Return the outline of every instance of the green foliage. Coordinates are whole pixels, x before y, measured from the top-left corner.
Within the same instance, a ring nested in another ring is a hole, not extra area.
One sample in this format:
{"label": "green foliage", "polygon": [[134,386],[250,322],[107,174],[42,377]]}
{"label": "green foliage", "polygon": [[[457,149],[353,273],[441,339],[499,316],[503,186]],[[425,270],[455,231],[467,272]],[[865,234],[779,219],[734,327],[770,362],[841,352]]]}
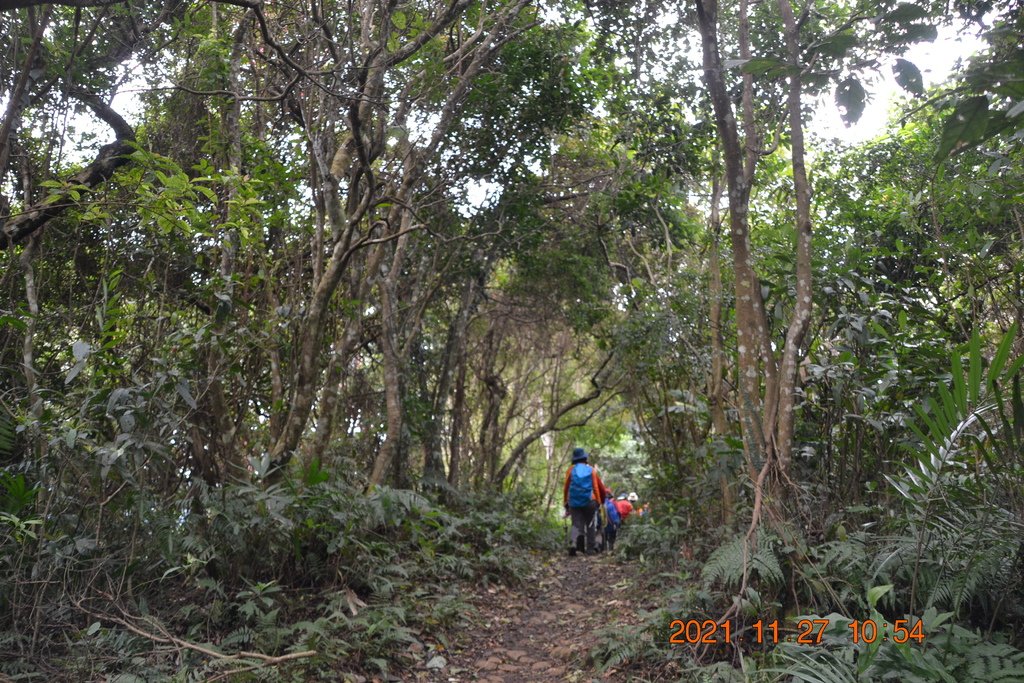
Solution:
{"label": "green foliage", "polygon": [[[974,681],[1015,681],[1024,675],[1024,652],[1007,644],[988,640],[980,633],[962,628],[949,620],[951,613],[941,614],[931,607],[921,615],[923,640],[898,643],[880,637],[874,642],[853,643],[849,627],[850,619],[834,614],[828,616],[830,623],[821,644],[813,646],[782,643],[772,652],[772,659],[780,665],[765,670],[808,683],[828,683],[895,680],[922,683],[937,681],[952,683],[968,683]],[[871,617],[879,624],[883,624],[883,617],[876,610]],[[917,624],[917,617],[906,616],[910,625]],[[816,615],[809,615],[805,618],[821,618]]]}
{"label": "green foliage", "polygon": [[636,517],[632,514],[624,524],[621,534],[617,537],[615,551],[619,556],[644,564],[656,566],[673,565],[678,562],[680,546],[687,540],[687,531],[674,516],[669,516],[653,521]]}
{"label": "green foliage", "polygon": [[[318,650],[318,657],[281,668],[280,676],[334,681],[341,665],[402,677],[410,646],[443,647],[465,623],[460,584],[524,583],[539,552],[559,544],[540,504],[557,484],[545,459],[526,461],[516,476],[527,485],[550,490],[528,496],[487,496],[446,488],[447,505],[402,487],[362,489],[392,407],[384,404],[384,350],[414,349],[399,360],[402,428],[390,481],[416,482],[422,450],[462,455],[463,479],[485,480],[492,455],[571,395],[580,395],[598,351],[612,351],[600,423],[558,436],[629,452],[607,469],[614,483],[649,494],[654,519],[630,520],[619,540],[617,556],[663,574],[665,605],[635,630],[609,629],[594,648],[604,667],[685,659],[664,649],[666,618],[701,614],[736,599],[743,618],[793,608],[791,601],[824,613],[925,613],[934,632],[919,650],[856,647],[831,639],[828,648],[778,649],[792,677],[844,679],[998,680],[1020,678],[1015,644],[1002,642],[1024,613],[1017,555],[1024,507],[1024,403],[1010,324],[1021,317],[1020,123],[1024,121],[1020,16],[1009,3],[822,3],[800,18],[804,92],[813,97],[832,89],[846,120],[856,119],[870,98],[871,70],[934,35],[954,14],[980,22],[991,48],[887,138],[846,153],[828,146],[814,153],[815,313],[798,391],[798,446],[791,471],[800,493],[792,521],[803,523],[798,539],[760,531],[748,546],[734,529],[715,529],[721,514],[746,511],[735,423],[709,434],[712,401],[707,396],[709,306],[702,190],[720,169],[698,69],[675,47],[691,39],[691,16],[655,2],[578,4],[510,17],[506,30],[491,23],[504,6],[452,5],[452,23],[434,26],[435,7],[382,5],[382,13],[351,12],[329,2],[310,14],[300,4],[253,16],[229,5],[21,9],[3,14],[10,39],[0,48],[0,81],[7,96],[23,69],[27,91],[10,100],[1,221],[17,216],[25,203],[65,195],[74,204],[49,223],[33,262],[41,313],[30,318],[22,302],[0,314],[0,664],[5,675],[29,674],[35,661],[65,671],[70,680],[212,679],[228,670],[195,650],[172,655],[121,622],[229,652]],[[781,150],[762,159],[751,191],[756,263],[772,338],[781,331],[793,300],[791,171]],[[125,65],[138,62],[153,88],[145,96],[131,163],[102,188],[69,180],[99,139],[71,110],[79,87],[110,102]],[[770,2],[751,5],[752,58],[728,63],[730,86],[752,75],[758,130],[776,131],[786,77],[792,70]],[[306,396],[295,384],[300,364],[313,358],[310,425],[295,458],[302,470],[263,480],[284,420]],[[916,98],[925,94],[920,68],[902,57],[893,64],[897,83]],[[465,202],[469,180],[493,184],[500,200],[479,212]],[[330,153],[363,135],[353,173],[333,173]],[[27,299],[15,249],[2,285],[9,302]],[[391,337],[381,278],[394,282],[397,317],[411,320]],[[534,380],[556,367],[550,406]],[[726,349],[734,345],[730,294],[724,294]],[[325,452],[310,452],[324,425],[337,428]],[[335,277],[341,289],[320,301],[310,294]],[[722,666],[693,673],[697,680],[734,675]],[[322,312],[325,324],[303,345],[310,318]],[[436,149],[418,136],[442,120]],[[29,62],[31,33],[41,34],[36,63]],[[26,406],[39,397],[42,415],[25,420]],[[752,583],[738,592],[746,554]],[[350,93],[364,75],[375,92]],[[723,46],[735,28],[723,12]],[[695,557],[709,555],[695,583]],[[367,105],[338,110],[338,98]],[[33,367],[24,367],[24,350],[34,350]]]}
{"label": "green foliage", "polygon": [[599,630],[594,633],[596,641],[589,651],[589,657],[598,664],[599,671],[607,671],[627,664],[633,666],[664,661],[663,647],[659,644],[653,628],[631,628],[625,629],[616,624]]}
{"label": "green foliage", "polygon": [[29,486],[23,473],[13,474],[6,471],[0,471],[0,510],[12,514],[17,514],[30,507],[35,500],[39,492],[38,486]]}
{"label": "green foliage", "polygon": [[1024,121],[1020,114],[1024,109],[1024,80],[1020,75],[1024,66],[1024,52],[1015,36],[1019,35],[1022,24],[1020,11],[1009,10],[995,15],[992,28],[984,34],[990,48],[974,57],[960,76],[959,83],[942,102],[946,111],[940,138],[935,155],[936,161],[942,161],[951,154],[985,143],[993,138],[1006,137],[1012,145],[1019,147],[1020,130]]}
{"label": "green foliage", "polygon": [[0,461],[5,461],[13,455],[16,443],[16,436],[14,420],[7,414],[5,410],[0,409]]}
{"label": "green foliage", "polygon": [[[999,437],[984,420],[984,416],[1006,402],[1001,396],[1002,387],[1010,378],[1013,382],[1024,363],[1024,357],[1008,363],[1011,349],[1017,336],[1017,326],[1013,326],[1000,342],[987,369],[983,369],[980,335],[975,331],[968,346],[968,364],[966,369],[958,351],[952,355],[952,389],[942,384],[938,386],[939,397],[928,402],[927,408],[915,407],[918,422],[909,422],[908,426],[921,440],[925,452],[916,454],[915,463],[904,467],[903,475],[888,477],[900,494],[921,514],[926,514],[933,501],[944,497],[942,489],[956,480],[956,495],[972,494],[980,495],[986,483],[978,477],[968,475],[973,466],[977,475],[977,466],[961,442],[973,441],[983,453],[987,450],[985,437],[998,442]],[[1014,431],[1011,416],[1003,409],[999,415],[1005,420],[1000,427],[1010,438]],[[986,431],[980,435],[971,431],[974,425],[983,425]]]}
{"label": "green foliage", "polygon": [[655,591],[658,595],[657,609],[639,612],[640,622],[624,629],[621,624],[612,624],[595,632],[595,641],[589,651],[589,658],[596,663],[601,671],[658,668],[684,666],[689,663],[686,649],[668,643],[666,635],[672,631],[671,624],[672,620],[693,618],[702,620],[710,618],[714,605],[710,595],[693,584],[687,572],[663,571],[646,576],[647,585],[640,583],[639,577],[632,577],[636,594]]}
{"label": "green foliage", "polygon": [[989,121],[989,105],[988,98],[984,95],[977,95],[958,101],[951,116],[943,130],[936,155],[940,159],[945,158],[951,151],[980,142],[988,137]]}
{"label": "green foliage", "polygon": [[579,124],[607,84],[607,77],[600,68],[595,67],[586,48],[587,33],[579,24],[541,25],[522,34],[521,38],[501,51],[489,73],[479,79],[469,96],[462,120],[452,130],[452,137],[464,151],[457,163],[460,169],[474,178],[487,177],[492,181],[504,178],[520,180],[530,174],[528,167],[533,163],[546,163],[551,137]]}
{"label": "green foliage", "polygon": [[873,534],[866,532],[856,532],[843,539],[833,540],[808,548],[808,562],[795,564],[794,569],[808,589],[808,597],[821,610],[830,609],[841,610],[846,609],[867,608],[863,601],[866,589],[877,578],[872,569],[875,544],[879,539]]}
{"label": "green foliage", "polygon": [[896,60],[893,69],[896,81],[902,88],[916,96],[920,96],[924,94],[924,89],[922,76],[920,71],[917,66],[906,60],[901,58]]}
{"label": "green foliage", "polygon": [[748,541],[745,534],[739,534],[724,543],[711,553],[704,565],[701,574],[702,581],[706,587],[721,586],[726,592],[739,589],[742,580],[745,566],[749,568],[750,575],[758,580],[763,587],[772,590],[779,590],[784,584],[784,575],[779,554],[781,547],[780,539],[772,534],[758,530]]}

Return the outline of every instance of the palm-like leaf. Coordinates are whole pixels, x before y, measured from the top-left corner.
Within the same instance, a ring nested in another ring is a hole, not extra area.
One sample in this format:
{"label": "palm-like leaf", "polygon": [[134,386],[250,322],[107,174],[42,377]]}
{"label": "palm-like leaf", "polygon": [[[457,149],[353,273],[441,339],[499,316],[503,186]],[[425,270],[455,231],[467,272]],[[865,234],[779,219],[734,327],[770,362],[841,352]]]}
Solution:
{"label": "palm-like leaf", "polygon": [[[994,454],[1006,454],[1005,441],[1014,441],[1022,426],[1014,418],[1024,414],[1020,401],[1018,373],[1024,363],[1024,357],[1007,364],[1017,332],[1014,325],[1005,335],[986,370],[984,366],[980,336],[975,331],[968,345],[966,369],[959,355],[954,355],[951,362],[951,387],[940,384],[934,398],[914,407],[918,420],[909,422],[908,426],[919,439],[922,449],[916,452],[912,461],[904,465],[902,474],[886,477],[896,490],[922,514],[926,514],[933,499],[946,496],[950,472],[978,471],[976,459],[964,457],[964,442],[970,440],[979,446],[980,460],[991,462]],[[1003,388],[1008,380],[1016,389],[1011,399],[1012,411],[1006,410]],[[993,411],[998,411],[1000,422],[995,430],[984,418]]]}

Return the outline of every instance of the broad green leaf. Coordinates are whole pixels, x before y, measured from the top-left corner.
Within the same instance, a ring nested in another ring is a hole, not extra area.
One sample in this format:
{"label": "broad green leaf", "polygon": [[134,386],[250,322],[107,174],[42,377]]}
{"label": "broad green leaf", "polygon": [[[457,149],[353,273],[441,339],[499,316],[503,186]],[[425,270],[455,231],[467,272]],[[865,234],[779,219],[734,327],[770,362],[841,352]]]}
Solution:
{"label": "broad green leaf", "polygon": [[774,57],[758,57],[746,61],[741,67],[741,71],[754,75],[769,75],[775,77],[783,75],[788,71],[789,65],[781,59]]}
{"label": "broad green leaf", "polygon": [[952,416],[956,416],[959,412],[957,406],[961,400],[958,394],[955,399],[944,384],[939,384],[937,388],[942,404],[942,411],[943,417],[941,426],[943,427],[944,431],[948,428],[950,420],[948,418]]}
{"label": "broad green leaf", "polygon": [[850,48],[855,46],[858,42],[856,34],[851,28],[831,36],[821,43],[818,49],[821,53],[834,57],[839,58],[845,55]]}
{"label": "broad green leaf", "polygon": [[896,61],[893,67],[896,82],[905,90],[917,96],[923,95],[924,91],[922,75],[917,66],[907,60],[901,58]]}
{"label": "broad green leaf", "polygon": [[848,127],[859,120],[865,108],[866,93],[859,80],[852,76],[845,79],[838,84],[835,94],[836,103],[842,109],[841,116]]}
{"label": "broad green leaf", "polygon": [[1013,125],[1013,123],[1005,112],[994,110],[989,113],[987,128],[981,140],[985,140],[999,134]]}
{"label": "broad green leaf", "polygon": [[900,23],[900,24],[919,20],[928,17],[929,13],[928,9],[917,4],[911,3],[900,3],[896,8],[885,15],[883,20],[887,22]]}
{"label": "broad green leaf", "polygon": [[982,94],[965,99],[959,102],[954,111],[945,121],[938,150],[936,154],[936,159],[941,161],[953,151],[967,145],[980,141],[987,131],[989,122],[989,107],[988,98]]}
{"label": "broad green leaf", "polygon": [[921,439],[923,444],[933,456],[938,456],[941,443],[941,435],[943,431],[937,425],[923,408],[919,405],[914,405],[913,408],[919,419],[928,429],[928,435],[918,431],[916,425],[912,422],[909,423],[912,429]]}
{"label": "broad green leaf", "polygon": [[867,594],[867,599],[869,606],[873,609],[875,608],[880,598],[893,589],[893,584],[884,584],[886,585],[875,586],[868,589]]}
{"label": "broad green leaf", "polygon": [[969,371],[968,384],[969,396],[972,406],[977,407],[979,402],[982,374],[981,343],[980,337],[975,329],[970,341],[969,360]]}
{"label": "broad green leaf", "polygon": [[911,419],[906,421],[906,425],[921,442],[927,445],[929,440],[924,433],[918,424],[913,420]]}
{"label": "broad green leaf", "polygon": [[989,369],[988,383],[990,388],[993,387],[1009,356],[1014,341],[1016,337],[1017,329],[1016,322],[1010,326],[1010,328],[1004,336],[997,350],[992,359]]}
{"label": "broad green leaf", "polygon": [[80,360],[70,369],[65,378],[65,384],[71,383],[70,382],[81,373],[85,366],[85,360]]}
{"label": "broad green leaf", "polygon": [[194,410],[197,409],[197,403],[191,394],[186,381],[181,379],[177,384],[176,387],[178,393],[190,408]]}
{"label": "broad green leaf", "polygon": [[0,315],[0,326],[8,325],[22,332],[27,329],[27,324],[18,318],[7,315]]}

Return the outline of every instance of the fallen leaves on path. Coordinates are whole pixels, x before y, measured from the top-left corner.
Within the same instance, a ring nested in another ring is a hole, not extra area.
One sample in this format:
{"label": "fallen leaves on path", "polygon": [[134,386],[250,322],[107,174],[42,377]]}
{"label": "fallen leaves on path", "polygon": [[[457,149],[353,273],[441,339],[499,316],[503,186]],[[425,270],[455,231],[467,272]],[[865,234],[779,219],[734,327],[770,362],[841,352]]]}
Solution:
{"label": "fallen leaves on path", "polygon": [[470,599],[477,610],[472,630],[460,638],[461,648],[447,652],[445,666],[429,667],[429,663],[416,673],[415,680],[436,683],[548,683],[564,681],[617,680],[614,669],[599,675],[587,656],[597,630],[616,624],[624,628],[637,628],[640,621],[629,593],[631,582],[623,575],[629,570],[610,555],[566,557],[538,555],[536,573],[518,590],[502,587],[480,588]]}

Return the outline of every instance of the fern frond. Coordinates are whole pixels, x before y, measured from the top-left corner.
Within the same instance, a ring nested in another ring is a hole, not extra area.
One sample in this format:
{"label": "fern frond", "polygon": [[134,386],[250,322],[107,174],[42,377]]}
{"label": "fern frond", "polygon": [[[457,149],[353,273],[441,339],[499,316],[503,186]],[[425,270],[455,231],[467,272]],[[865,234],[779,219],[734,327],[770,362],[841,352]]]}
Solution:
{"label": "fern frond", "polygon": [[836,651],[826,650],[811,650],[793,645],[780,645],[776,651],[776,656],[781,660],[782,668],[767,670],[771,672],[785,674],[787,680],[793,680],[805,683],[859,683],[856,662],[856,650],[851,647],[843,648]]}
{"label": "fern frond", "polygon": [[15,422],[4,410],[0,409],[0,460],[5,460],[13,454],[16,441]]}
{"label": "fern frond", "polygon": [[1024,680],[1024,653],[1006,644],[994,643],[978,643],[972,650],[966,669],[967,680],[986,681],[994,683],[1010,683]]}
{"label": "fern frond", "polygon": [[[728,590],[738,589],[742,581],[744,556],[746,534],[740,534],[723,544],[710,555],[702,570],[702,581],[707,588],[719,582]],[[759,531],[751,539],[747,560],[749,568],[766,585],[777,588],[784,584],[784,573],[776,551],[780,541],[774,535]]]}

